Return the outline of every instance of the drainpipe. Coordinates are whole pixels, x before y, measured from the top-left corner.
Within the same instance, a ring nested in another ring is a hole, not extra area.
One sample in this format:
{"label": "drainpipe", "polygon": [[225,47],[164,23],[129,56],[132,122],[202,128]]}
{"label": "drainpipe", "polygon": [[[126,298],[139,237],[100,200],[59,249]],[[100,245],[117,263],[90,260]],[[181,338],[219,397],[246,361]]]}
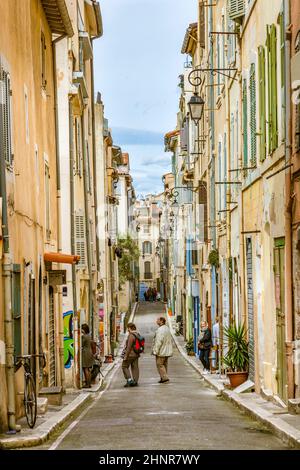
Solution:
{"label": "drainpipe", "polygon": [[[2,272],[4,288],[4,311],[5,333],[6,365],[6,375],[8,394],[7,402],[8,422],[8,428],[12,433],[16,433],[15,408],[15,394],[14,371],[14,351],[13,328],[11,288],[12,265],[9,244],[9,234],[7,208],[6,177],[6,165],[4,157],[4,150],[0,139],[0,196],[2,199],[2,225],[3,247],[4,254],[3,257],[2,266],[3,272]],[[2,122],[0,122],[1,128],[2,126]]]}
{"label": "drainpipe", "polygon": [[93,332],[94,319],[93,316],[93,304],[92,299],[93,295],[92,282],[92,272],[91,249],[90,251],[91,246],[90,227],[89,214],[88,193],[88,189],[89,183],[87,179],[89,178],[87,167],[88,163],[87,160],[89,157],[86,150],[85,130],[84,125],[84,114],[81,117],[82,138],[83,144],[83,157],[84,155],[83,167],[84,194],[85,216],[86,234],[87,255],[89,278],[89,301],[88,306],[89,314],[89,318],[91,322],[91,331]]}
{"label": "drainpipe", "polygon": [[[74,188],[74,146],[73,123],[73,114],[71,101],[69,101],[69,147],[70,157],[69,161],[70,167],[70,212],[71,244],[71,252],[72,254],[76,252],[75,239],[75,229],[74,225],[75,215]],[[80,348],[77,353],[76,349],[78,342],[78,335],[80,332],[78,333],[77,300],[76,275],[76,268],[74,264],[72,264],[72,285],[74,321],[74,356],[75,372],[74,376],[76,377],[76,372],[81,371],[80,362],[80,355],[81,353]]]}
{"label": "drainpipe", "polygon": [[[100,249],[99,244],[98,229],[97,231],[99,221],[98,214],[98,209],[97,200],[98,202],[97,193],[97,189],[96,156],[96,152],[95,119],[95,107],[94,98],[95,94],[94,87],[94,62],[93,57],[90,61],[91,67],[91,83],[92,105],[92,137],[93,159],[93,181],[94,203],[95,218],[96,230],[96,262],[97,272],[101,273],[100,272]],[[92,46],[94,39],[96,38],[92,38]]]}
{"label": "drainpipe", "polygon": [[[56,140],[55,138],[56,146],[56,177],[57,211],[57,251],[62,252],[61,241],[61,186],[60,163],[59,133],[58,101],[57,90],[56,58],[56,44],[66,37],[68,35],[64,34],[52,41],[53,72],[54,94],[55,127]],[[59,333],[59,353],[60,375],[61,384],[63,393],[65,390],[64,358],[64,328],[63,324],[62,301],[62,290],[61,286],[58,286]]]}
{"label": "drainpipe", "polygon": [[[214,112],[213,110],[215,105],[214,100],[214,88],[213,84],[214,80],[214,76],[212,72],[210,72],[209,83],[210,84],[209,91],[210,96],[209,99],[210,114],[211,136],[211,161],[210,184],[211,191],[210,192],[210,223],[214,227],[211,227],[211,237],[213,244],[213,248],[216,249],[216,229],[214,226],[216,224],[215,193],[215,139],[214,116]],[[215,321],[216,309],[216,269],[213,265],[211,278],[212,288],[211,317],[212,325]],[[211,36],[210,51],[209,64],[209,68],[213,68],[214,64],[214,58],[213,35]],[[209,32],[213,31],[213,8],[210,4],[209,9]]]}
{"label": "drainpipe", "polygon": [[[292,285],[292,278],[293,274],[292,265],[292,229],[291,196],[291,167],[285,169],[285,261],[285,301],[286,323],[286,353],[288,389],[288,398],[294,398],[294,379],[293,356],[293,308]],[[291,160],[291,97],[290,93],[291,89],[291,81],[290,60],[291,52],[290,35],[287,33],[290,26],[290,4],[289,0],[283,2],[284,25],[285,33],[285,46],[284,50],[285,60],[284,92],[285,100],[285,160],[286,166],[290,164]]]}

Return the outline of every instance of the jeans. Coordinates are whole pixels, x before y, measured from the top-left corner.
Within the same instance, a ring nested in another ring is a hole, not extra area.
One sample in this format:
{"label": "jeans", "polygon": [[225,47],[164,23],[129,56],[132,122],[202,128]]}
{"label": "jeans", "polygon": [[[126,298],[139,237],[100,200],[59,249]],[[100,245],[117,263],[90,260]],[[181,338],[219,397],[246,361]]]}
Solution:
{"label": "jeans", "polygon": [[200,352],[200,357],[199,357],[201,362],[202,362],[204,369],[209,370],[210,370],[210,364],[209,360],[210,348],[208,349],[201,349]]}

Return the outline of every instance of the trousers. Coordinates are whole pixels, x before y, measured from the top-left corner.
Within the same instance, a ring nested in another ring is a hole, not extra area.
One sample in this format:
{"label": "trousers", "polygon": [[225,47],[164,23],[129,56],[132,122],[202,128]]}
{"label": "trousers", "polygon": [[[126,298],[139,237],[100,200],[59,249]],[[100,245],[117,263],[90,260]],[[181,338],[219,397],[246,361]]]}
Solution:
{"label": "trousers", "polygon": [[137,384],[139,379],[139,374],[138,357],[130,357],[126,360],[123,360],[122,365],[122,369],[125,379],[128,380],[132,378]]}

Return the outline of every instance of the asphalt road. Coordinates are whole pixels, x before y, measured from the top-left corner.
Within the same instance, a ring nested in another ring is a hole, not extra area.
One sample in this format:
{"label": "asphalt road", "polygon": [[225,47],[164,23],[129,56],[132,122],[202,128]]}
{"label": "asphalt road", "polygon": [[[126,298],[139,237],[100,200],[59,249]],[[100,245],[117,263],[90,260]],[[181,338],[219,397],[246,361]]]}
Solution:
{"label": "asphalt road", "polygon": [[[140,383],[138,387],[124,388],[124,380],[121,368],[117,370],[107,390],[78,421],[59,443],[57,449],[90,449],[105,450],[109,449],[120,450],[144,449],[165,450],[171,449],[184,450],[247,449],[286,449],[285,445],[257,422],[248,417],[225,400],[216,397],[216,393],[207,386],[197,373],[186,362],[174,346],[174,355],[171,359],[169,369],[170,383],[160,384],[151,350],[152,338],[156,329],[155,318],[164,312],[164,304],[145,302],[140,304],[135,320],[138,329],[146,338],[146,351],[140,359]],[[49,445],[42,448],[50,447],[53,441]]]}

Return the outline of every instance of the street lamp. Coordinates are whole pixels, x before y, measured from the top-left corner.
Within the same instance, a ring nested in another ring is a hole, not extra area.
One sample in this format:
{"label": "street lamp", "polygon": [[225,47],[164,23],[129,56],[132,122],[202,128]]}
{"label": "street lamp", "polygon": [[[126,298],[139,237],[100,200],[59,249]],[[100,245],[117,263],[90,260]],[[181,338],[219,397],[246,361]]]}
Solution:
{"label": "street lamp", "polygon": [[202,117],[204,109],[204,105],[205,103],[201,96],[199,96],[196,92],[191,98],[188,104],[189,109],[191,118],[195,123],[198,127],[198,124]]}

